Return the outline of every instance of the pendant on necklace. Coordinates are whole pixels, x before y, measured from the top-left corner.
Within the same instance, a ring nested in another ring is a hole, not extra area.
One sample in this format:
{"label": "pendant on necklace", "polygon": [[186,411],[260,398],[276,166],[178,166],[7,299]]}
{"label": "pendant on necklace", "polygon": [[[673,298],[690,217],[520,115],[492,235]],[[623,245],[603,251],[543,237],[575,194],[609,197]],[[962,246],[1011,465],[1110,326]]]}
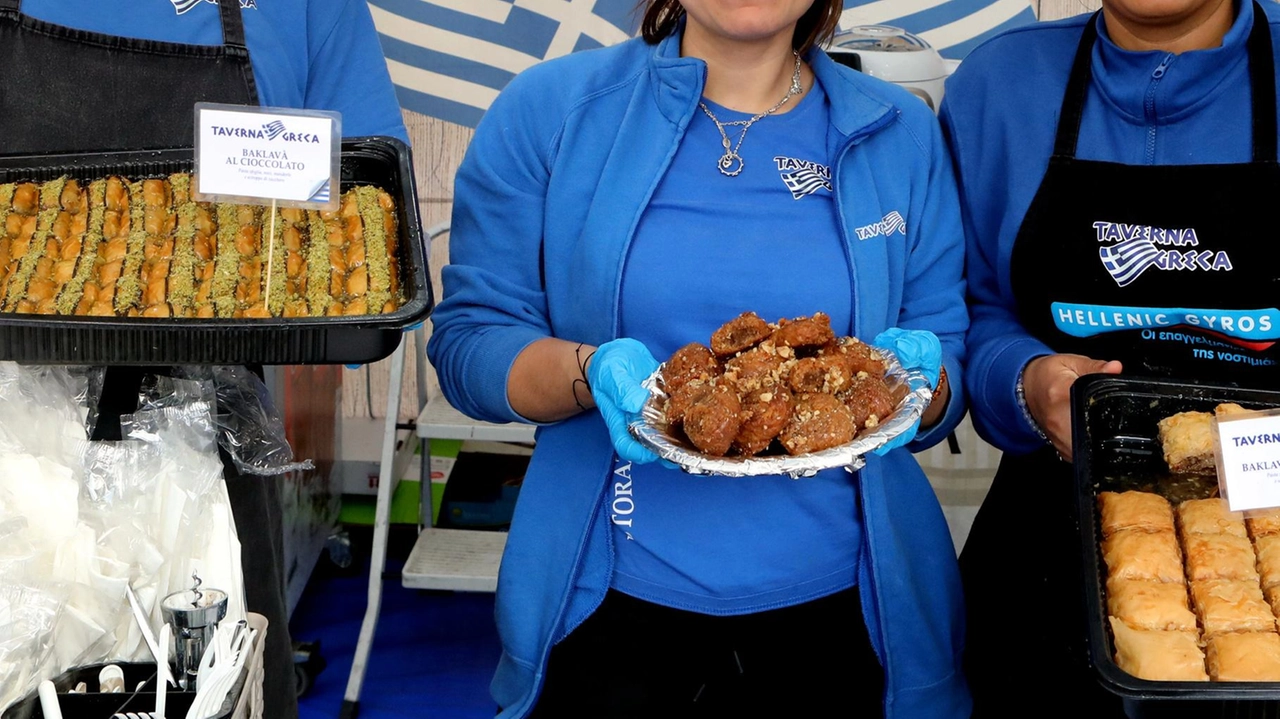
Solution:
{"label": "pendant on necklace", "polygon": [[730,150],[725,153],[718,161],[718,168],[721,173],[727,176],[732,177],[740,174],[745,164],[742,158],[737,154]]}

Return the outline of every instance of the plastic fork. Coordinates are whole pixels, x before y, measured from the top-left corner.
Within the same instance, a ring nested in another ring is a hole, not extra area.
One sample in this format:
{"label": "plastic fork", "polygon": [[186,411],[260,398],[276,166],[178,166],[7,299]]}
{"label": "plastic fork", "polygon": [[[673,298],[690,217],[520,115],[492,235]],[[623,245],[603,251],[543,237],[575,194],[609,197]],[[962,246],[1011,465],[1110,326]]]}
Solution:
{"label": "plastic fork", "polygon": [[215,633],[214,644],[218,653],[213,660],[208,681],[199,680],[196,698],[187,714],[187,719],[207,719],[220,709],[228,693],[238,678],[244,665],[246,647],[251,646],[257,634],[257,630],[240,631],[243,627],[236,627],[227,631]]}

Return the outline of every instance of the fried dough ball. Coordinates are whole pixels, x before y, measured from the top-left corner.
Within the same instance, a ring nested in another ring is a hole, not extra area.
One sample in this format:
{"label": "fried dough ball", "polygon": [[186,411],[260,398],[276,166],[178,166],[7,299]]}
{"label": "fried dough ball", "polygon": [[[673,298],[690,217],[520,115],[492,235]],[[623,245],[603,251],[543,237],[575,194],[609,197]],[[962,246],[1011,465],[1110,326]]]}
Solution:
{"label": "fried dough ball", "polygon": [[662,371],[663,388],[668,394],[672,394],[689,382],[696,379],[709,379],[720,374],[720,364],[710,349],[699,343],[690,343],[676,351],[665,364]]}
{"label": "fried dough ball", "polygon": [[717,356],[724,358],[747,349],[761,342],[773,334],[774,329],[754,312],[745,312],[714,331],[711,340],[711,348]]}
{"label": "fried dough ball", "polygon": [[796,361],[789,374],[790,388],[797,393],[820,393],[835,394],[850,388],[855,373],[850,372],[849,364],[842,355],[829,355],[800,359]]}
{"label": "fried dough ball", "polygon": [[793,413],[794,403],[792,394],[783,386],[768,390],[759,390],[747,394],[743,399],[742,424],[734,443],[734,447],[742,456],[754,456],[767,449],[789,421]]}
{"label": "fried dough ball", "polygon": [[707,392],[694,401],[684,414],[683,429],[691,443],[704,453],[711,456],[723,456],[728,453],[741,427],[742,404],[736,393],[728,383],[717,383]]}
{"label": "fried dough ball", "polygon": [[849,366],[851,375],[856,375],[862,371],[876,377],[883,376],[885,372],[885,365],[871,346],[853,337],[841,337],[817,351],[819,356],[837,355],[845,359]]}
{"label": "fried dough ball", "polygon": [[815,452],[845,444],[853,440],[858,431],[850,410],[832,394],[808,394],[800,397],[790,420],[778,438],[788,453],[794,455]]}
{"label": "fried dough ball", "polygon": [[788,366],[787,360],[780,356],[771,342],[766,341],[728,360],[725,365],[725,377],[735,385],[740,394],[745,394],[765,388],[771,388],[785,383]]}
{"label": "fried dough ball", "polygon": [[683,423],[686,412],[692,404],[713,388],[709,380],[698,379],[687,382],[679,387],[675,392],[669,394],[665,406],[665,415],[670,426],[674,428],[679,426]]}
{"label": "fried dough ball", "polygon": [[783,319],[778,322],[778,328],[773,334],[773,341],[779,347],[789,347],[795,349],[817,349],[834,341],[835,335],[830,325],[830,318],[826,313],[817,312],[811,317],[803,317],[790,320]]}
{"label": "fried dough ball", "polygon": [[873,428],[892,413],[897,404],[891,391],[882,378],[863,374],[855,378],[849,391],[843,395],[844,403],[848,408],[857,428]]}

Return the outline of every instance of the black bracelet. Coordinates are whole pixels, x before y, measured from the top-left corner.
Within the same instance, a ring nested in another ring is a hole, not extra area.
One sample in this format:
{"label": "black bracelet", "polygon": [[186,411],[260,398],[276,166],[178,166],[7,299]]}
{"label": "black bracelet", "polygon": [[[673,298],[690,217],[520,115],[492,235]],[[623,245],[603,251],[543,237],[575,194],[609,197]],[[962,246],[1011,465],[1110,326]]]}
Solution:
{"label": "black bracelet", "polygon": [[580,374],[580,378],[573,379],[572,390],[575,402],[580,409],[584,411],[588,409],[578,398],[578,385],[581,384],[586,390],[589,397],[591,393],[591,387],[587,376],[586,367],[588,363],[597,351],[594,348],[584,359],[581,354],[581,350],[585,345],[585,343],[579,343],[575,349],[575,356]]}

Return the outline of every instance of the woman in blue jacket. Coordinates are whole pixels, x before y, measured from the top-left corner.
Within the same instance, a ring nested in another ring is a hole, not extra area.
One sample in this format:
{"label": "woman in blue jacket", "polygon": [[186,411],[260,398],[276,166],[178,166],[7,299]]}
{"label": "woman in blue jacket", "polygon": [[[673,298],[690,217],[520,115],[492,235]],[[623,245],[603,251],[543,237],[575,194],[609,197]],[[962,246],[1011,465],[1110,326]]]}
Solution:
{"label": "woman in blue jacket", "polygon": [[954,548],[932,488],[907,450],[888,449],[856,474],[833,469],[808,479],[695,477],[663,465],[626,432],[647,393],[639,384],[674,351],[748,309],[770,319],[828,313],[836,333],[875,339],[930,376],[938,390],[910,449],[925,448],[949,432],[965,411],[957,383],[967,318],[963,302],[962,233],[950,164],[935,120],[926,106],[899,89],[837,65],[818,48],[830,37],[842,8],[839,0],[778,0],[743,9],[718,0],[652,0],[645,8],[643,38],[542,63],[517,77],[483,117],[457,176],[449,263],[428,351],[449,401],[473,418],[542,425],[508,539],[499,582],[497,616],[504,652],[491,689],[505,716],[663,716],[698,711],[749,716],[783,703],[797,716],[814,715],[839,703],[891,717],[965,717],[969,696],[958,664],[963,641],[962,607]]}
{"label": "woman in blue jacket", "polygon": [[[1082,374],[1121,372],[1274,387],[1280,319],[1276,317],[1274,248],[1253,233],[1269,225],[1279,187],[1275,58],[1278,6],[1249,0],[1103,0],[1101,13],[1014,29],[975,49],[949,81],[941,115],[960,179],[968,245],[968,282],[972,311],[967,382],[976,428],[1006,454],[961,555],[970,616],[968,665],[980,714],[1023,709],[1052,689],[1054,703],[1092,716],[1118,712],[1117,701],[1101,690],[1086,664],[1079,535],[1075,525],[1069,395],[1072,382]],[[1018,627],[1017,662],[1010,662],[1009,628]]]}

